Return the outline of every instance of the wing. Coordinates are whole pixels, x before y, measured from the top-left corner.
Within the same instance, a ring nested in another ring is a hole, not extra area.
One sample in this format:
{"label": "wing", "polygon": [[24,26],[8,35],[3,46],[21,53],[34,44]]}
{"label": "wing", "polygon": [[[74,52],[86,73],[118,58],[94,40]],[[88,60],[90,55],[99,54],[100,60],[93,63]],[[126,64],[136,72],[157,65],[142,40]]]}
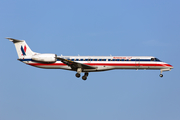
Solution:
{"label": "wing", "polygon": [[72,61],[59,57],[56,58],[58,59],[65,64],[69,66],[73,69],[81,68],[84,69],[96,69],[96,67],[91,66],[77,62]]}

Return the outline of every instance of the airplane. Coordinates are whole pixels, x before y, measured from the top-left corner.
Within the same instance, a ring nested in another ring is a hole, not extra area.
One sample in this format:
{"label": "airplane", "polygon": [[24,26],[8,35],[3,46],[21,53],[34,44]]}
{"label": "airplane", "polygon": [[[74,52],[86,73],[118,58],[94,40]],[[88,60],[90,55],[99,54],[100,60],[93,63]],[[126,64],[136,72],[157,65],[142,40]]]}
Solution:
{"label": "airplane", "polygon": [[76,71],[75,75],[78,79],[81,75],[81,73],[85,73],[82,77],[83,80],[86,80],[88,76],[89,72],[95,72],[106,71],[116,69],[132,69],[139,70],[137,69],[144,70],[160,70],[160,77],[164,77],[163,76],[162,72],[167,71],[171,71],[172,68],[173,70],[173,66],[160,60],[159,59],[152,56],[66,56],[60,55],[62,56],[57,56],[56,54],[46,53],[42,53],[44,54],[33,52],[30,48],[26,43],[25,40],[19,40],[11,38],[5,38],[14,43],[19,59],[18,60],[28,65],[29,65],[40,68],[49,69],[63,69],[67,70]]}

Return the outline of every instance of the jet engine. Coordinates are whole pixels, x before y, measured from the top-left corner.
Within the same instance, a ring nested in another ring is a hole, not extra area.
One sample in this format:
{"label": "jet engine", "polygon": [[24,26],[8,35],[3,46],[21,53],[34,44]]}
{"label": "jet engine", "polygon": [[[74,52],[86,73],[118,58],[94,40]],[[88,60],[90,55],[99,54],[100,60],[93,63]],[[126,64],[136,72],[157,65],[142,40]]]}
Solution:
{"label": "jet engine", "polygon": [[57,55],[55,54],[36,54],[38,55],[33,55],[32,58],[32,60],[39,62],[51,63],[55,63],[57,60]]}

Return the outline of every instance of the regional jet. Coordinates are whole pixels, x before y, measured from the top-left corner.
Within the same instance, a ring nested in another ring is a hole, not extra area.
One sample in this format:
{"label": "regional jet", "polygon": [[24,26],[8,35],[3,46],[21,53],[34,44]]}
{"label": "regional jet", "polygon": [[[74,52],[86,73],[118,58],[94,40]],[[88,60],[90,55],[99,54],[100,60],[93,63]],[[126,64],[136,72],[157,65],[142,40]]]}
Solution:
{"label": "regional jet", "polygon": [[167,63],[163,62],[157,58],[152,56],[66,56],[60,55],[62,56],[58,56],[55,54],[44,54],[33,52],[29,47],[24,40],[19,40],[11,38],[6,38],[8,39],[14,43],[19,59],[18,60],[28,65],[29,65],[40,68],[49,69],[63,69],[67,70],[76,71],[75,75],[78,79],[81,75],[81,73],[85,73],[82,77],[83,80],[86,80],[88,76],[89,72],[97,72],[110,70],[117,69],[132,69],[139,70],[137,69],[146,70],[160,70],[160,77],[164,77],[163,76],[162,72],[166,71],[170,71],[173,67],[173,66]]}

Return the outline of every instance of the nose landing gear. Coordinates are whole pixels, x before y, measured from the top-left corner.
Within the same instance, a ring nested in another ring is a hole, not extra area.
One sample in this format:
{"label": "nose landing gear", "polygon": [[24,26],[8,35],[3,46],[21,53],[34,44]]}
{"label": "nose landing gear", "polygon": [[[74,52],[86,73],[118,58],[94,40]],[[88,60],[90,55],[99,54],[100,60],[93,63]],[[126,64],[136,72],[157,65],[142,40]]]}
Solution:
{"label": "nose landing gear", "polygon": [[172,69],[167,68],[169,69],[162,69],[160,70],[161,72],[159,76],[162,77],[163,77],[163,76],[162,72],[166,71],[170,71]]}
{"label": "nose landing gear", "polygon": [[163,77],[163,74],[158,75],[161,77]]}
{"label": "nose landing gear", "polygon": [[161,72],[159,76],[162,78],[163,76],[162,72],[164,71],[162,69]]}

